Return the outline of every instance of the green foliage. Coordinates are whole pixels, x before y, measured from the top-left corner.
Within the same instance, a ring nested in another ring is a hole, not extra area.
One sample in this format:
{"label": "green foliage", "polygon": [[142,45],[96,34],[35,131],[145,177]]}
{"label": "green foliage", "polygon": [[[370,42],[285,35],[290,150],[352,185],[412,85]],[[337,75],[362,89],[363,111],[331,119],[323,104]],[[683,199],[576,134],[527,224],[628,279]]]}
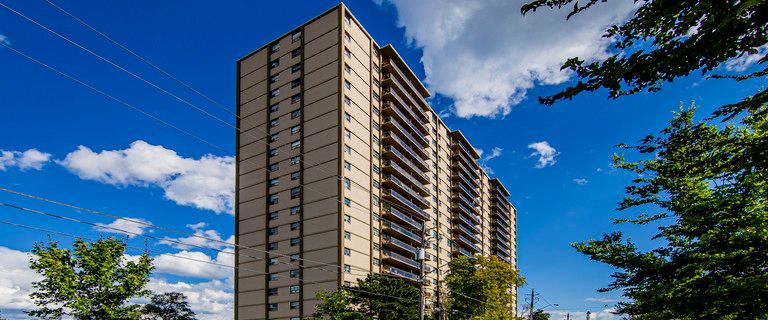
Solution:
{"label": "green foliage", "polygon": [[35,291],[30,295],[39,309],[27,312],[29,316],[45,319],[59,319],[69,317],[79,320],[91,319],[108,320],[138,319],[141,313],[140,306],[130,303],[130,299],[148,295],[149,291],[143,289],[149,280],[148,276],[152,270],[151,259],[147,253],[140,256],[137,262],[127,261],[125,255],[126,243],[111,237],[90,243],[77,238],[72,250],[61,248],[57,242],[50,241],[46,244],[36,243],[32,251],[33,256],[30,260],[30,268],[43,276],[42,280],[32,284]]}
{"label": "green foliage", "polygon": [[314,319],[323,319],[327,318],[339,320],[396,319],[406,320],[418,318],[418,310],[419,288],[401,279],[377,274],[372,274],[359,281],[356,286],[341,288],[334,291],[320,291],[317,296],[322,302],[317,306],[317,312],[313,315]]}
{"label": "green foliage", "polygon": [[551,316],[551,315],[547,313],[540,309],[538,310],[536,310],[533,314],[533,320],[549,320]]}
{"label": "green foliage", "polygon": [[[542,103],[551,105],[559,100],[570,99],[581,93],[604,89],[609,90],[609,97],[613,98],[645,91],[652,92],[659,91],[664,83],[700,70],[702,75],[718,78],[729,78],[739,81],[766,76],[768,68],[751,73],[736,75],[721,75],[714,73],[730,59],[755,54],[763,54],[757,63],[763,64],[768,62],[768,56],[759,48],[768,44],[768,0],[680,0],[676,1],[646,0],[636,2],[639,8],[628,21],[620,25],[614,25],[605,31],[604,37],[613,39],[613,55],[602,61],[587,62],[578,58],[572,58],[565,62],[563,68],[573,70],[583,80],[551,96],[539,98]],[[607,0],[535,0],[522,7],[521,11],[525,14],[543,7],[560,8],[574,4],[568,18]],[[735,103],[722,106],[715,115],[732,117],[745,110],[755,111],[768,101],[768,89],[764,89]]]}
{"label": "green foliage", "polygon": [[461,319],[514,319],[516,311],[515,296],[518,287],[523,284],[524,280],[515,269],[505,262],[494,256],[489,257],[479,257],[471,259],[462,257],[454,260],[449,264],[449,274],[446,279],[446,285],[448,289],[447,308],[450,320]]}
{"label": "green foliage", "polygon": [[648,251],[642,251],[619,232],[605,234],[602,239],[573,244],[575,248],[593,259],[610,265],[618,269],[611,284],[602,291],[621,290],[630,301],[618,304],[618,311],[635,319],[768,319],[768,201],[768,119],[764,107],[747,114],[739,123],[726,126],[693,121],[695,108],[681,109],[660,136],[648,136],[636,146],[620,146],[646,156],[640,161],[632,162],[615,155],[615,166],[637,175],[632,184],[626,188],[627,197],[619,204],[619,210],[645,211],[616,222],[639,225],[653,223],[660,226],[655,237],[658,247]]}
{"label": "green foliage", "polygon": [[166,292],[168,293],[154,294],[150,297],[150,303],[144,306],[142,319],[155,320],[195,320],[195,313],[189,308],[189,304],[185,295],[177,292]]}

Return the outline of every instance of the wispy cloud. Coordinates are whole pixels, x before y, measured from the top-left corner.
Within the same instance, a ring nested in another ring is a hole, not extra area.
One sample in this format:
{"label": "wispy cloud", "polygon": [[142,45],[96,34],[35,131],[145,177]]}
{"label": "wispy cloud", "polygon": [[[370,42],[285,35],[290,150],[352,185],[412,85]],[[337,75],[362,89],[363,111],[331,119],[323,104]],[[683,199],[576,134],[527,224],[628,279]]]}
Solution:
{"label": "wispy cloud", "polygon": [[159,242],[179,249],[186,250],[193,248],[201,248],[199,247],[218,249],[228,248],[234,246],[234,236],[231,236],[225,240],[221,236],[218,231],[211,229],[205,229],[208,225],[203,222],[193,224],[188,224],[187,227],[193,230],[194,234],[190,236],[178,238],[165,237]]}
{"label": "wispy cloud", "polygon": [[7,37],[5,35],[1,34],[0,35],[0,42],[2,42],[4,44],[9,45],[11,44]]}
{"label": "wispy cloud", "polygon": [[17,167],[21,170],[41,170],[45,164],[49,162],[51,158],[51,154],[42,152],[36,149],[29,149],[25,151],[8,151],[0,149],[0,171],[4,171],[11,167]]}
{"label": "wispy cloud", "polygon": [[589,183],[588,179],[584,178],[574,178],[573,181],[575,183],[578,185],[585,185]]}
{"label": "wispy cloud", "polygon": [[542,141],[538,142],[535,142],[528,145],[528,148],[535,150],[530,155],[530,157],[538,157],[538,161],[534,167],[540,169],[549,166],[553,166],[556,162],[556,158],[560,153],[554,148],[546,141]]}
{"label": "wispy cloud", "polygon": [[493,174],[494,173],[493,169],[486,164],[492,159],[500,157],[502,155],[503,149],[498,147],[494,147],[491,151],[490,154],[486,154],[482,149],[476,149],[481,156],[479,163],[485,171],[489,174]]}
{"label": "wispy cloud", "polygon": [[756,53],[752,54],[744,54],[738,57],[729,60],[725,62],[725,69],[729,71],[740,72],[746,71],[749,67],[756,63],[761,59],[768,55],[768,43],[758,48]]}
{"label": "wispy cloud", "polygon": [[590,298],[586,298],[585,301],[590,302],[611,303],[613,303],[621,301],[622,300],[607,298],[589,297]]}
{"label": "wispy cloud", "polygon": [[138,218],[132,218],[126,217],[123,219],[118,219],[108,224],[99,223],[93,228],[98,231],[122,234],[126,235],[130,238],[136,237],[144,234],[146,229],[149,228],[149,222],[146,220]]}

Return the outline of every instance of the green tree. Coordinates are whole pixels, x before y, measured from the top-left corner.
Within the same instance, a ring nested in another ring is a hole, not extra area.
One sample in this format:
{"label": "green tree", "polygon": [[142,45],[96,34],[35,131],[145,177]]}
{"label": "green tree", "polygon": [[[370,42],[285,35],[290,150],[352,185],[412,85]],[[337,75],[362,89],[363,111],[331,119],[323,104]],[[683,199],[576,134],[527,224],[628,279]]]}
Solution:
{"label": "green tree", "polygon": [[125,256],[126,243],[111,237],[89,243],[77,238],[72,249],[60,248],[57,242],[50,241],[46,244],[36,243],[32,251],[33,255],[30,260],[30,268],[43,276],[43,279],[32,284],[34,291],[30,296],[39,309],[26,312],[30,316],[45,319],[58,319],[69,317],[79,320],[111,320],[138,319],[141,314],[141,307],[129,301],[134,298],[145,296],[151,293],[143,288],[149,280],[148,276],[152,270],[151,259],[146,252],[139,257],[137,262],[128,261]]}
{"label": "green tree", "polygon": [[768,213],[766,209],[768,194],[768,119],[764,108],[749,113],[739,123],[726,126],[694,121],[694,108],[681,109],[659,136],[648,136],[636,146],[620,146],[645,156],[635,163],[615,155],[615,165],[636,175],[632,185],[626,188],[627,197],[619,204],[619,210],[644,211],[615,222],[639,225],[656,224],[660,230],[653,238],[658,247],[644,252],[619,232],[604,234],[602,239],[573,244],[575,248],[595,260],[611,265],[619,270],[613,274],[613,282],[601,291],[620,290],[632,301],[619,304],[617,311],[637,319],[768,319]]}
{"label": "green tree", "polygon": [[357,285],[338,289],[334,291],[326,291],[318,293],[318,299],[322,301],[317,307],[317,311],[313,316],[317,319],[328,317],[339,320],[370,319],[376,318],[381,319],[394,319],[409,320],[418,318],[418,308],[419,290],[416,286],[398,278],[375,274],[371,274],[359,281]]}
{"label": "green tree", "polygon": [[195,320],[195,313],[189,308],[189,304],[185,295],[177,292],[166,292],[168,293],[154,294],[150,297],[150,303],[144,306],[142,319],[155,320]]}
{"label": "green tree", "polygon": [[540,309],[537,309],[533,314],[533,320],[549,320],[551,316],[549,313],[547,313]]}
{"label": "green tree", "polygon": [[[577,57],[565,61],[563,68],[573,70],[582,80],[551,96],[539,98],[542,103],[552,104],[559,100],[569,99],[584,92],[607,89],[610,99],[645,91],[652,92],[660,91],[664,83],[698,71],[704,76],[717,78],[726,77],[740,81],[768,76],[768,68],[749,73],[722,75],[718,74],[730,59],[752,55],[761,64],[768,62],[768,36],[768,1],[762,0],[644,0],[634,2],[639,6],[633,16],[623,24],[612,26],[606,30],[604,36],[613,39],[613,54],[603,61],[585,61]],[[521,8],[524,15],[543,7],[560,8],[573,5],[568,18],[607,1],[603,0],[535,0]],[[764,87],[760,91],[739,101],[720,107],[715,115],[732,117],[745,110],[757,110],[768,101],[768,90]]]}
{"label": "green tree", "polygon": [[515,319],[516,308],[515,299],[517,288],[523,284],[524,280],[513,267],[494,256],[489,257],[465,258],[458,258],[449,263],[449,274],[446,279],[446,284],[448,291],[448,296],[446,304],[447,310],[451,310],[449,319]]}

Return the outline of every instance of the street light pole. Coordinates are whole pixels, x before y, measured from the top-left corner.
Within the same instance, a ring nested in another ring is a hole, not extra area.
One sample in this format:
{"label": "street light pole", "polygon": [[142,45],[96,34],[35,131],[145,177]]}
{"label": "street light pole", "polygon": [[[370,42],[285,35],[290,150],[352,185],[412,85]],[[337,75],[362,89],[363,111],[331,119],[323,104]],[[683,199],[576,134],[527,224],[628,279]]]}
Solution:
{"label": "street light pole", "polygon": [[425,251],[427,240],[425,234],[425,225],[422,225],[422,236],[421,245],[416,254],[417,261],[419,262],[419,279],[418,283],[419,287],[419,320],[423,320],[425,313],[425,278],[424,273]]}

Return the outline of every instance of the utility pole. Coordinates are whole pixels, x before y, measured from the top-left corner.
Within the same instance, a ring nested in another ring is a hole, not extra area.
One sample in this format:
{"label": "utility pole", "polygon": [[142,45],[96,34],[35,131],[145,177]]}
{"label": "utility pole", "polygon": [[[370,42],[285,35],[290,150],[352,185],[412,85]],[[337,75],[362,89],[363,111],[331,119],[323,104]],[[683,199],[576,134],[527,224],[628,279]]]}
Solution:
{"label": "utility pole", "polygon": [[529,319],[532,320],[534,319],[534,305],[535,297],[534,290],[532,287],[531,292],[531,299],[530,306]]}
{"label": "utility pole", "polygon": [[425,263],[426,234],[425,236],[426,226],[422,224],[422,234],[421,245],[416,254],[416,258],[419,263],[419,279],[418,283],[419,287],[419,316],[418,320],[423,320],[425,315],[425,277],[424,273]]}
{"label": "utility pole", "polygon": [[566,320],[570,320],[570,314],[568,311]]}
{"label": "utility pole", "polygon": [[587,311],[586,314],[586,319],[589,320],[591,319],[591,311]]}

